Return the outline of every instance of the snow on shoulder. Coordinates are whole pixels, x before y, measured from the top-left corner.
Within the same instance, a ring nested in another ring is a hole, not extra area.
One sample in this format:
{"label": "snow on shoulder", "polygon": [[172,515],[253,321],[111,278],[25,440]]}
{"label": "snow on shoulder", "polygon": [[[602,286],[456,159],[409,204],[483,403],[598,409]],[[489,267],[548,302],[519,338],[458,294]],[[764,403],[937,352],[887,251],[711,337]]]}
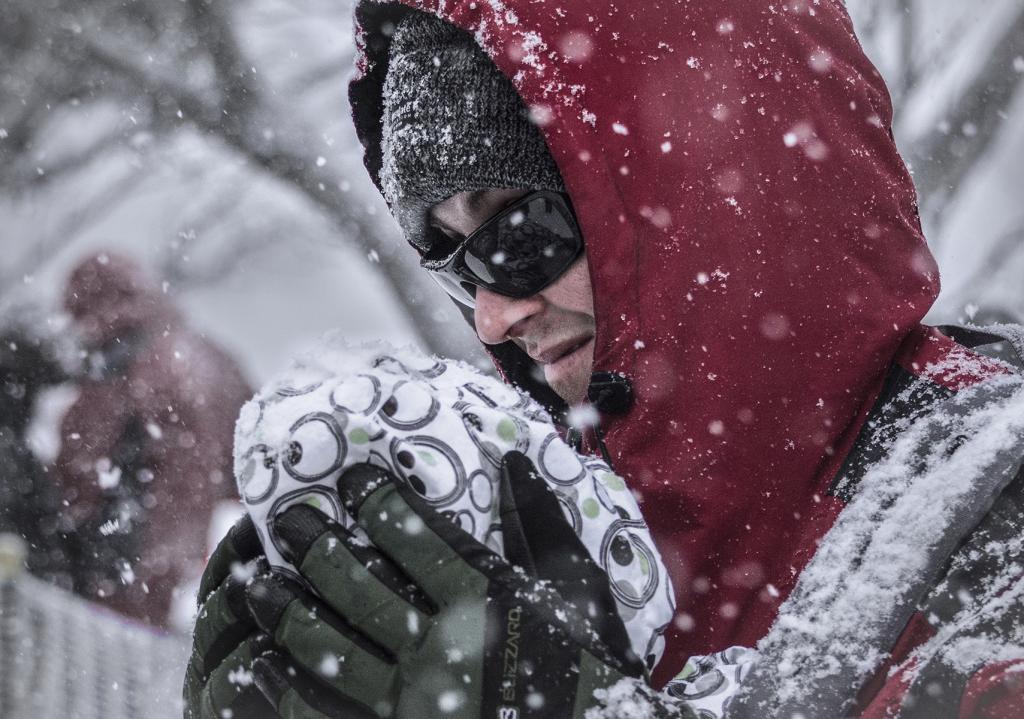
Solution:
{"label": "snow on shoulder", "polygon": [[[761,657],[748,678],[730,716],[790,716],[794,711],[816,716],[843,716],[858,689],[881,663],[927,591],[931,589],[956,548],[989,511],[995,499],[1020,471],[1024,440],[1024,378],[1009,372],[964,389],[943,401],[901,433],[882,460],[868,469],[854,497],[825,538],[784,606],[773,629],[758,647]],[[980,652],[990,658],[1018,658],[1024,654],[1024,637],[991,633],[980,648],[976,638],[959,648],[949,639],[1008,601],[1019,601],[1024,584],[1018,577],[984,587],[980,596],[916,652],[919,659],[942,653],[961,652],[963,662]],[[962,365],[973,361],[965,354],[927,368],[926,377],[958,377],[971,375],[976,368]]]}

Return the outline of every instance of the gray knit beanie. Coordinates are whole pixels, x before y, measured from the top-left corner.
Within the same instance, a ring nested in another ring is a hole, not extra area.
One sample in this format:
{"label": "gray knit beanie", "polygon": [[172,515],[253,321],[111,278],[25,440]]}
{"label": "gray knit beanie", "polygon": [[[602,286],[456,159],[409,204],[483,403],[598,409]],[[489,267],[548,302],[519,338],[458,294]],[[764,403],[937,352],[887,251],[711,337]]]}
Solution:
{"label": "gray knit beanie", "polygon": [[496,66],[468,33],[428,13],[412,12],[399,22],[393,34],[383,95],[381,188],[408,241],[422,251],[429,249],[428,213],[431,206],[459,192],[491,188],[518,188],[563,191],[562,179],[541,135],[510,80]]}

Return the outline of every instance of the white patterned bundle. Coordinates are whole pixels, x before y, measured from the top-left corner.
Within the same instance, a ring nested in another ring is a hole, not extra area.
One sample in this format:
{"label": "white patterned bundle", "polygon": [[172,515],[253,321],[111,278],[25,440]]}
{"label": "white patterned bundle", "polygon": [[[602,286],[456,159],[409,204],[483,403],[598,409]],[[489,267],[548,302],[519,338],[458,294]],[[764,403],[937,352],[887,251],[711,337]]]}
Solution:
{"label": "white patterned bundle", "polygon": [[501,458],[511,450],[523,451],[558,495],[564,513],[594,560],[608,573],[614,597],[635,651],[652,667],[660,657],[665,643],[661,635],[673,614],[673,594],[668,576],[635,500],[623,481],[600,458],[580,457],[560,437],[546,413],[528,397],[464,364],[427,357],[412,350],[375,347],[351,348],[329,343],[300,359],[283,377],[267,386],[242,409],[235,437],[235,471],[241,495],[256,525],[272,565],[289,569],[277,550],[271,519],[296,502],[309,502],[349,528],[353,523],[341,506],[335,486],[344,469],[366,461],[390,470],[442,514],[499,554],[503,551],[497,492]]}

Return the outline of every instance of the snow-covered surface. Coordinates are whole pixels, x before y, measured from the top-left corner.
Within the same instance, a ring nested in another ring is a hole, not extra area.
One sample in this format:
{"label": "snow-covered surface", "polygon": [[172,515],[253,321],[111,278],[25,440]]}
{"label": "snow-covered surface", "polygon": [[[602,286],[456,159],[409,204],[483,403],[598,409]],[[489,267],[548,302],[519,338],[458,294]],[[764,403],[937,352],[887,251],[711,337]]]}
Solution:
{"label": "snow-covered surface", "polygon": [[[759,645],[762,659],[752,672],[743,717],[809,710],[839,717],[855,691],[882,661],[927,588],[959,541],[978,523],[996,495],[1019,472],[1024,444],[1024,379],[1008,374],[960,392],[901,433],[884,459],[869,469],[854,497],[823,541],[780,613],[774,628]],[[984,651],[992,657],[1021,655],[1021,638],[1012,634],[991,636],[987,647],[964,647],[962,651]],[[922,652],[948,651],[940,642],[965,628],[962,624],[947,627]],[[974,368],[960,364],[927,368],[931,375],[961,376]],[[988,610],[995,610],[1022,588],[1018,585],[1013,594],[992,599]]]}
{"label": "snow-covered surface", "polygon": [[530,398],[464,364],[378,344],[354,347],[335,337],[308,352],[243,407],[236,430],[235,459],[240,492],[255,523],[272,565],[290,567],[277,550],[272,520],[291,505],[308,502],[350,528],[353,523],[339,501],[336,485],[346,469],[363,462],[381,466],[404,480],[442,514],[497,553],[503,552],[499,495],[500,469],[503,456],[513,450],[525,454],[556,493],[566,517],[595,561],[609,574],[612,592],[636,653],[654,666],[665,647],[662,633],[675,612],[670,579],[632,493],[602,459],[580,456],[561,440],[547,413]]}

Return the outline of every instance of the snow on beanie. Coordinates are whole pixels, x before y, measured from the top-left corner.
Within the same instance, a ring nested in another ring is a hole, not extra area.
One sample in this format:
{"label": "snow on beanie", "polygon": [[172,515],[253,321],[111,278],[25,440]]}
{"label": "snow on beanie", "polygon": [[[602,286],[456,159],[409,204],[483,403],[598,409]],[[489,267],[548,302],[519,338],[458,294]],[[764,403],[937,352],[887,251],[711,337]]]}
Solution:
{"label": "snow on beanie", "polygon": [[542,136],[510,80],[493,63],[470,34],[430,14],[413,11],[399,22],[393,34],[383,93],[381,188],[408,241],[422,251],[429,248],[427,214],[431,206],[459,192],[493,188],[543,189],[561,192],[565,186]]}
{"label": "snow on beanie", "polygon": [[235,434],[235,472],[239,490],[272,565],[284,571],[292,571],[279,552],[272,520],[295,503],[310,503],[350,529],[355,524],[342,508],[336,485],[345,469],[366,461],[389,470],[442,514],[500,555],[503,551],[499,501],[500,463],[506,453],[517,449],[529,458],[554,491],[569,522],[596,563],[608,574],[613,597],[635,652],[653,668],[664,650],[663,632],[674,615],[674,596],[668,574],[634,497],[623,480],[599,458],[578,456],[560,437],[545,411],[526,395],[464,364],[380,346],[356,348],[329,342],[313,350],[242,408]]}

